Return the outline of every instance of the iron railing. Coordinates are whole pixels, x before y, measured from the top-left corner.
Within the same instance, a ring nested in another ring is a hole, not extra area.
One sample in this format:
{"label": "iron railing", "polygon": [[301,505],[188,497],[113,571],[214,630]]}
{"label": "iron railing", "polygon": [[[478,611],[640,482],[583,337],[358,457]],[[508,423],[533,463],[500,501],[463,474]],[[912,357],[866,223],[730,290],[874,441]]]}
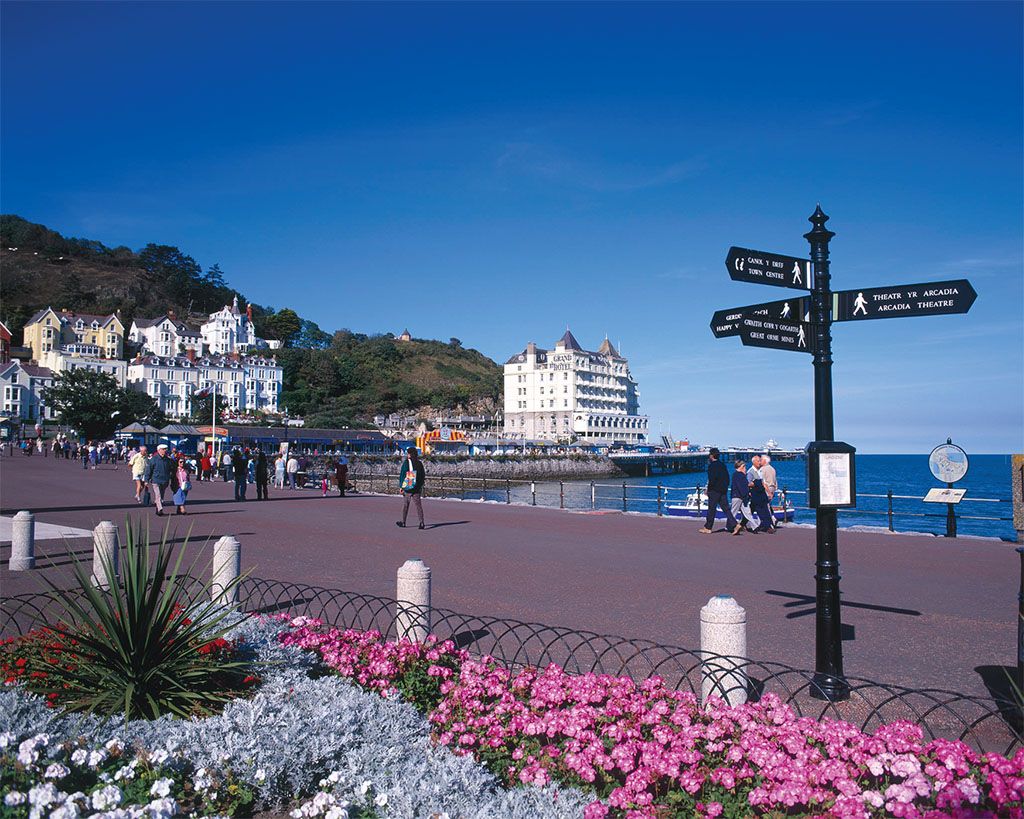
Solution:
{"label": "iron railing", "polygon": [[[752,701],[771,691],[802,717],[841,719],[869,732],[892,720],[909,720],[919,725],[926,739],[941,737],[962,740],[981,752],[993,751],[1007,755],[1024,743],[1024,708],[1019,695],[984,697],[937,689],[917,689],[849,676],[850,698],[841,702],[829,702],[815,684],[814,673],[779,663],[708,654],[677,646],[531,622],[467,614],[441,608],[423,609],[385,597],[248,576],[239,584],[239,608],[246,613],[305,615],[338,627],[378,631],[388,639],[403,638],[402,625],[429,623],[431,633],[479,656],[488,655],[509,668],[541,667],[554,663],[574,674],[597,673],[641,679],[658,674],[672,688],[701,696],[702,689],[730,701],[740,686]],[[15,636],[52,622],[64,610],[58,597],[52,593],[5,598],[0,614],[0,635]],[[177,581],[188,598],[204,592],[203,585],[190,577]]]}

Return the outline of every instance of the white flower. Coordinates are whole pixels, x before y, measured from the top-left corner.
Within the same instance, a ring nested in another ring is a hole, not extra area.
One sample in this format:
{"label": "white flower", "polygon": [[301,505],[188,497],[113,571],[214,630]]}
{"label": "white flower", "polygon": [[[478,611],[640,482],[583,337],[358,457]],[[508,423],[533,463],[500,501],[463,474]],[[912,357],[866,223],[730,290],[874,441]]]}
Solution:
{"label": "white flower", "polygon": [[170,755],[168,751],[164,749],[159,749],[149,754],[149,761],[153,766],[161,765],[169,759]]}
{"label": "white flower", "polygon": [[51,804],[61,802],[66,795],[61,792],[53,783],[46,783],[44,784],[35,786],[30,789],[28,795],[28,799],[29,803],[39,808],[45,808]]}
{"label": "white flower", "polygon": [[116,738],[114,738],[105,743],[104,747],[107,751],[116,752],[120,752],[124,747],[120,740]]}
{"label": "white flower", "polygon": [[341,771],[334,771],[328,776],[327,780],[329,783],[336,784],[342,781],[344,777]]}
{"label": "white flower", "polygon": [[376,796],[373,801],[376,806],[381,807],[385,806],[388,801],[387,795],[382,793]]}
{"label": "white flower", "polygon": [[869,791],[865,791],[861,794],[861,798],[867,803],[879,809],[884,804],[884,800],[881,794],[878,791],[870,790]]}
{"label": "white flower", "polygon": [[80,812],[78,807],[74,801],[68,800],[50,813],[50,819],[78,819]]}
{"label": "white flower", "polygon": [[168,778],[161,778],[154,782],[150,790],[151,795],[162,798],[168,796],[172,785],[174,784],[172,779]]}
{"label": "white flower", "polygon": [[25,803],[26,799],[26,795],[24,793],[17,791],[12,791],[4,796],[4,804],[9,807],[20,805]]}
{"label": "white flower", "polygon": [[372,782],[368,780],[365,780],[358,786],[357,791],[360,796],[365,796],[372,787]]}
{"label": "white flower", "polygon": [[261,782],[265,781],[266,777],[266,773],[264,769],[260,768],[261,769],[257,769],[254,775],[255,782]]}
{"label": "white flower", "polygon": [[105,750],[95,750],[88,753],[87,764],[90,768],[96,769],[107,759],[108,755]]}
{"label": "white flower", "polygon": [[[146,809],[153,819],[170,819],[178,813],[179,807],[175,800],[171,798],[162,798],[151,801]],[[168,782],[171,780],[159,780]]]}
{"label": "white flower", "polygon": [[70,769],[59,763],[51,763],[46,769],[43,775],[45,779],[60,779],[70,775]]}
{"label": "white flower", "polygon": [[334,806],[329,809],[325,815],[324,819],[348,819],[349,815],[347,810],[345,808],[338,806]]}
{"label": "white flower", "polygon": [[89,752],[83,748],[79,748],[72,753],[70,758],[72,763],[77,766],[83,766],[87,764],[89,757]]}
{"label": "white flower", "polygon": [[18,762],[27,767],[31,766],[40,758],[40,753],[36,749],[37,744],[35,738],[25,740],[20,743],[17,758]]}
{"label": "white flower", "polygon": [[114,775],[115,781],[130,780],[135,778],[135,765],[125,765],[116,771]]}
{"label": "white flower", "polygon": [[92,794],[91,803],[93,809],[100,811],[105,811],[120,804],[122,797],[122,793],[119,787],[115,785],[107,785]]}
{"label": "white flower", "polygon": [[5,749],[11,745],[16,740],[16,735],[11,732],[0,733],[0,749]]}

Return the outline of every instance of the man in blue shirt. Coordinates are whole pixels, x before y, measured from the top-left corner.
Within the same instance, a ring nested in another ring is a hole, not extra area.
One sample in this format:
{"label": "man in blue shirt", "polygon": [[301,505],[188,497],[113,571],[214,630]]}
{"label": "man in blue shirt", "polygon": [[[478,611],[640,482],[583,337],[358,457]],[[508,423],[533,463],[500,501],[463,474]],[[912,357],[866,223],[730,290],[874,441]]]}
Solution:
{"label": "man in blue shirt", "polygon": [[[750,493],[745,462],[741,458],[734,461],[735,470],[732,476],[731,487],[731,512],[740,524],[740,532],[744,528],[753,533],[753,513],[749,505]],[[733,533],[739,534],[739,531]]]}
{"label": "man in blue shirt", "polygon": [[713,532],[714,521],[717,509],[721,508],[727,519],[727,528],[734,534],[739,534],[741,528],[734,518],[727,502],[730,480],[727,467],[719,460],[720,452],[718,448],[712,447],[709,452],[707,495],[708,499],[708,508],[704,527],[697,531],[704,534]]}

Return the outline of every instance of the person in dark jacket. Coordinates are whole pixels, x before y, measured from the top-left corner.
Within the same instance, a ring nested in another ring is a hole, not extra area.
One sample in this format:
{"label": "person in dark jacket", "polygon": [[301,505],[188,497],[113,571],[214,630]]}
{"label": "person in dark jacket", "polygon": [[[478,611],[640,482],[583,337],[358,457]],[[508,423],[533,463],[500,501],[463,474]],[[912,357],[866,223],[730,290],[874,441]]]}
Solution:
{"label": "person in dark jacket", "polygon": [[754,513],[761,523],[755,531],[761,533],[774,533],[775,529],[768,498],[761,471],[762,462],[760,456],[755,456],[752,460],[752,467],[747,474],[747,478],[750,488],[751,506]]}
{"label": "person in dark jacket", "polygon": [[248,465],[248,458],[240,449],[236,448],[232,454],[231,463],[231,468],[234,479],[234,499],[237,501],[246,501],[246,496]]}
{"label": "person in dark jacket", "polygon": [[342,453],[338,458],[335,464],[335,476],[337,487],[339,491],[339,497],[345,497],[345,495],[348,479],[348,461],[346,456]]}
{"label": "person in dark jacket", "polygon": [[254,474],[258,500],[265,500],[269,498],[268,489],[269,478],[267,458],[262,449],[258,449],[255,461],[255,470]]}
{"label": "person in dark jacket", "polygon": [[145,474],[145,481],[149,488],[151,496],[155,503],[157,516],[163,516],[163,500],[165,492],[170,485],[172,493],[178,490],[176,473],[177,465],[168,455],[168,444],[160,443],[157,447],[156,452],[147,462]]}
{"label": "person in dark jacket", "polygon": [[422,505],[422,494],[425,477],[424,467],[418,456],[418,450],[414,447],[409,447],[407,451],[407,457],[403,462],[399,478],[399,484],[403,497],[403,507],[402,520],[395,522],[397,526],[405,528],[410,502],[415,502],[419,523],[418,529],[425,529]]}
{"label": "person in dark jacket", "polygon": [[728,469],[720,460],[720,452],[718,448],[712,447],[709,452],[707,495],[708,499],[708,507],[705,524],[698,532],[703,533],[709,533],[713,531],[715,517],[717,509],[721,508],[726,515],[728,530],[736,534],[740,531],[740,527],[733,516],[727,500],[730,481]]}

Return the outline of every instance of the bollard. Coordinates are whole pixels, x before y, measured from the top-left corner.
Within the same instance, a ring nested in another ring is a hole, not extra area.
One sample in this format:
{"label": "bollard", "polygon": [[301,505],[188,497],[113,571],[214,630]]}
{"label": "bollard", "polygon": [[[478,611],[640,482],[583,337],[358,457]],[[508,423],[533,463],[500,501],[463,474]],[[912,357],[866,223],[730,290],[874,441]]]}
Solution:
{"label": "bollard", "polygon": [[706,706],[709,696],[715,696],[734,706],[747,702],[747,680],[745,659],[747,650],[746,635],[746,611],[729,595],[718,595],[711,598],[701,611],[702,701]]}
{"label": "bollard", "polygon": [[226,535],[221,537],[214,545],[212,568],[211,596],[214,603],[222,605],[238,605],[238,587],[237,580],[240,575],[240,543],[235,537]]}
{"label": "bollard", "polygon": [[510,480],[506,478],[506,503],[509,504],[511,503],[511,487]]}
{"label": "bollard", "polygon": [[[101,521],[95,528],[93,534],[94,549],[93,554],[93,567],[91,579],[94,586],[98,588],[109,588],[112,580],[115,585],[119,579],[119,536],[117,527],[111,521]],[[107,570],[108,564],[114,574],[113,578],[108,577]]]}
{"label": "bollard", "polygon": [[21,571],[33,569],[35,565],[34,552],[34,515],[28,511],[20,511],[13,517],[11,554],[9,564],[9,571]]}
{"label": "bollard", "polygon": [[564,483],[561,481],[559,481],[560,499],[560,504],[559,508],[564,510]]}
{"label": "bollard", "polygon": [[594,481],[591,481],[590,488],[591,486],[591,502],[592,510],[596,510],[596,486]]}
{"label": "bollard", "polygon": [[889,489],[887,494],[888,500],[888,528],[890,532],[894,532],[893,513],[893,493],[891,489]]}
{"label": "bollard", "polygon": [[531,481],[531,489],[532,505],[536,507],[536,489],[535,482]]}
{"label": "bollard", "polygon": [[623,482],[622,487],[622,499],[623,507],[622,505],[623,512],[627,512],[627,488],[625,482]]}
{"label": "bollard", "polygon": [[662,487],[660,483],[657,486],[657,513],[658,517],[663,515],[662,508]]}
{"label": "bollard", "polygon": [[429,633],[431,617],[431,571],[420,558],[410,558],[397,570],[396,611],[396,629],[399,638],[407,638],[415,642],[423,642]]}

